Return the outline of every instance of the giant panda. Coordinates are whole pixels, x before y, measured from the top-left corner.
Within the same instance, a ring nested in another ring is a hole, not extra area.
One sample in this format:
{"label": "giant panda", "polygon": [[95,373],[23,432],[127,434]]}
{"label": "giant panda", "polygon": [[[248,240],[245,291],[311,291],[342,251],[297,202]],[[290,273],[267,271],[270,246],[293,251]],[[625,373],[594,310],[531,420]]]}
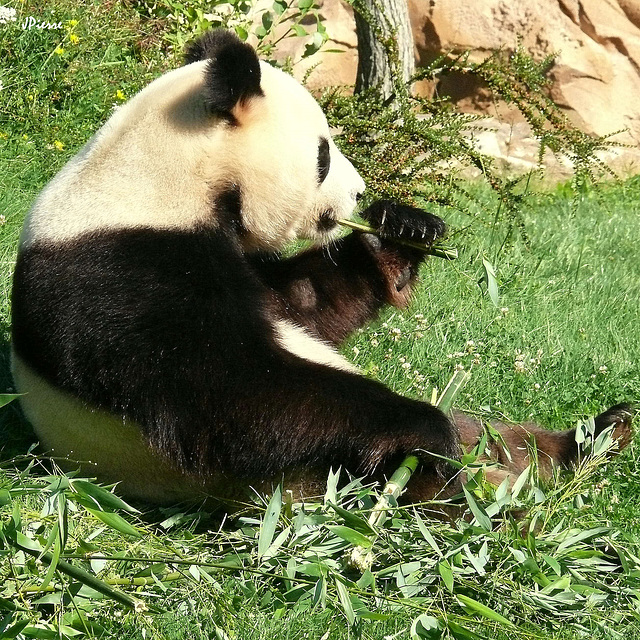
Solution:
{"label": "giant panda", "polygon": [[[42,191],[26,218],[20,241],[12,294],[12,370],[23,409],[44,448],[105,482],[117,482],[122,495],[163,504],[207,495],[239,500],[251,489],[267,490],[282,480],[301,497],[319,492],[330,468],[340,467],[373,480],[383,480],[408,452],[419,452],[422,464],[409,486],[406,500],[424,500],[446,486],[455,488],[454,469],[443,458],[454,459],[477,441],[483,426],[465,415],[447,416],[431,404],[400,396],[378,382],[361,375],[336,349],[348,335],[377,316],[384,305],[406,306],[424,253],[397,244],[394,240],[417,236],[429,244],[444,234],[444,223],[433,215],[390,201],[375,202],[361,214],[381,231],[379,236],[356,232],[336,240],[337,219],[350,217],[366,185],[332,140],[326,119],[313,97],[289,75],[258,60],[254,50],[231,33],[212,30],[187,48],[186,65],[158,78],[118,110]],[[496,444],[492,452],[505,473],[516,473],[525,463],[532,434],[537,441],[539,459],[568,467],[577,454],[572,432],[550,433],[532,425],[502,427],[511,458]],[[623,445],[629,433],[630,410],[622,404],[597,418],[597,430],[614,424]],[[278,253],[294,238],[312,239],[314,247],[286,259]]]}

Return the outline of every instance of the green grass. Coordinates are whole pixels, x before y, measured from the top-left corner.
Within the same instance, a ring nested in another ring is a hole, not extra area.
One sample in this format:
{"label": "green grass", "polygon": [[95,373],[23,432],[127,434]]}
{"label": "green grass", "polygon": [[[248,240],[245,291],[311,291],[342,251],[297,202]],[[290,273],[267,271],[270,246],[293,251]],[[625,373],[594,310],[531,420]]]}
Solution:
{"label": "green grass", "polygon": [[[438,618],[447,613],[489,638],[539,637],[571,640],[580,637],[576,625],[562,629],[527,601],[536,584],[531,571],[507,552],[510,546],[539,559],[539,548],[555,558],[559,543],[548,536],[554,523],[582,530],[601,525],[610,529],[602,538],[572,551],[574,560],[595,562],[606,556],[606,541],[615,535],[632,569],[625,574],[616,566],[596,571],[594,581],[611,589],[604,607],[592,602],[594,622],[608,619],[627,639],[640,638],[632,612],[638,601],[621,593],[623,585],[637,587],[639,563],[625,553],[637,553],[640,536],[640,465],[635,444],[608,466],[591,470],[581,483],[582,508],[560,488],[548,491],[537,508],[533,496],[521,497],[534,513],[555,511],[551,522],[533,542],[509,523],[498,534],[428,521],[428,527],[443,549],[455,547],[457,535],[467,536],[470,553],[478,555],[487,541],[491,554],[486,575],[461,573],[469,564],[455,565],[458,593],[477,599],[519,622],[517,632],[461,607],[432,568],[433,555],[410,512],[398,511],[375,548],[379,558],[373,570],[388,599],[363,598],[373,611],[391,614],[389,619],[350,628],[335,588],[348,541],[337,542],[316,522],[306,538],[290,535],[270,560],[261,563],[256,556],[265,521],[220,523],[219,516],[195,512],[152,511],[140,516],[119,511],[108,499],[73,490],[45,476],[51,469],[12,456],[25,454],[36,439],[14,405],[0,408],[0,531],[9,536],[14,527],[32,539],[44,543],[57,522],[67,525],[69,537],[65,553],[100,553],[121,560],[76,562],[102,578],[150,576],[149,563],[160,577],[166,574],[160,558],[186,558],[183,579],[120,589],[162,609],[165,613],[139,614],[85,589],[76,595],[78,583],[55,574],[52,593],[22,596],[18,587],[40,582],[47,571],[0,536],[0,615],[0,629],[21,617],[31,623],[18,637],[66,637],[185,638],[223,637],[221,628],[234,638],[407,638],[412,620],[425,609]],[[483,416],[538,421],[552,428],[566,428],[618,401],[640,401],[640,265],[636,248],[640,201],[640,180],[633,179],[585,193],[575,212],[565,187],[526,198],[523,213],[529,240],[504,243],[507,227],[480,224],[475,217],[445,213],[453,230],[472,223],[468,232],[449,239],[461,252],[455,263],[432,259],[424,266],[411,308],[405,311],[389,310],[378,322],[352,338],[343,350],[362,370],[402,393],[429,399],[433,387],[443,388],[457,365],[472,370],[471,380],[456,401],[458,406]],[[0,26],[0,207],[0,373],[0,392],[11,389],[8,361],[10,276],[23,217],[42,186],[109,116],[113,106],[177,62],[157,35],[163,26],[141,20],[132,3],[74,3],[57,0],[44,11],[37,1],[20,4],[21,16],[47,14],[65,23],[63,32],[22,32],[17,25]],[[200,572],[198,564],[237,554],[268,571],[282,571],[290,558],[311,558],[321,549],[319,563],[327,568],[327,608],[314,607],[268,576],[236,571]],[[422,563],[415,579],[434,580],[423,610],[394,602],[401,580],[386,568],[412,561]],[[481,286],[483,256],[497,268],[499,300],[497,308]],[[318,514],[302,514],[325,524],[346,523],[322,508]],[[497,211],[493,196],[477,188],[483,212]],[[560,607],[570,624],[580,619],[580,604]],[[1,621],[10,601],[28,610]],[[615,638],[613,631],[599,631],[583,620],[591,637]],[[118,513],[145,535],[128,536]],[[286,504],[273,536],[289,524]],[[557,590],[558,602],[576,592]],[[126,557],[147,557],[150,562],[129,562]],[[348,580],[360,577],[346,570]]]}

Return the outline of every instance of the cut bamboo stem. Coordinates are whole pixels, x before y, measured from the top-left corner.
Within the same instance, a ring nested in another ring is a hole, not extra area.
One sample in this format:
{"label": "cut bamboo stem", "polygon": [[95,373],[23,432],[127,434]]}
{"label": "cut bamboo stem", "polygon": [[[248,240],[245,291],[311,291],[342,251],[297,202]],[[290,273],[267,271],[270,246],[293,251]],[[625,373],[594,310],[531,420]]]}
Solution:
{"label": "cut bamboo stem", "polygon": [[[446,246],[438,244],[430,245],[403,239],[387,238],[395,243],[422,251],[427,254],[449,260],[457,259],[458,253],[456,248]],[[379,229],[360,223],[345,219],[337,219],[338,224],[358,231],[380,235]]]}
{"label": "cut bamboo stem", "polygon": [[[108,585],[119,586],[143,586],[157,584],[157,582],[167,582],[179,580],[185,578],[185,574],[178,572],[173,572],[169,573],[159,574],[157,576],[126,578],[108,578],[101,581]],[[42,587],[36,585],[22,586],[20,590],[28,593],[49,592],[55,592],[58,588],[53,585],[49,585]]]}
{"label": "cut bamboo stem", "polygon": [[[92,575],[86,571],[63,560],[59,559],[55,565],[57,571],[65,574],[111,599],[132,609],[137,612],[144,612],[148,610],[146,603],[141,600],[132,597],[126,594],[116,591],[103,581]],[[16,548],[33,557],[50,565],[55,562],[51,553],[47,552],[43,552],[20,543],[17,539],[5,535],[5,538]]]}
{"label": "cut bamboo stem", "polygon": [[[418,465],[419,461],[417,456],[410,454],[405,458],[386,484],[378,501],[371,512],[368,523],[373,526],[379,526],[384,522],[388,510],[392,504],[392,500],[396,500],[400,496]],[[435,405],[447,414],[451,410],[454,399],[470,377],[470,373],[459,369],[452,377],[437,401]]]}

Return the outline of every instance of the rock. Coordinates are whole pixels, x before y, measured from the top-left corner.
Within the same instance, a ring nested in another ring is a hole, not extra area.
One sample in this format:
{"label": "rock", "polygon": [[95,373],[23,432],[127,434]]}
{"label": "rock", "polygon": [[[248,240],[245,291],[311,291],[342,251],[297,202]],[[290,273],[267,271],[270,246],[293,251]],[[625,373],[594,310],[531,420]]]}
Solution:
{"label": "rock", "polygon": [[[550,71],[552,98],[575,124],[588,133],[604,135],[626,128],[627,132],[616,137],[619,141],[637,145],[640,137],[640,0],[532,0],[528,2],[514,2],[510,0],[486,0],[474,3],[462,3],[456,0],[409,0],[418,59],[426,63],[444,51],[472,51],[472,60],[479,60],[499,48],[513,49],[519,36],[525,50],[538,59],[557,52],[555,61]],[[490,111],[494,104],[477,83],[454,78],[454,82],[444,83],[438,90],[449,94],[465,108]]]}

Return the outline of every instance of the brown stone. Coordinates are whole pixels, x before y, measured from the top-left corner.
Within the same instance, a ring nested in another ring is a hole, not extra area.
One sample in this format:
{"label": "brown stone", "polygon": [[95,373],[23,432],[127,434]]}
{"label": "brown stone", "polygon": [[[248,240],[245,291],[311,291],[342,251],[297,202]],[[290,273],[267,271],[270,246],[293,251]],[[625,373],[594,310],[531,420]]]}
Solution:
{"label": "brown stone", "polygon": [[[525,50],[538,59],[556,53],[557,57],[550,71],[552,98],[578,126],[591,133],[603,135],[625,128],[629,131],[615,139],[633,144],[640,143],[640,0],[484,0],[480,2],[460,2],[456,0],[409,0],[418,58],[425,63],[443,51],[471,51],[472,60],[478,60],[500,48],[513,49],[519,36]],[[461,79],[456,87],[454,78],[438,88],[466,108],[472,107],[490,112],[494,105],[482,95],[482,88]]]}

